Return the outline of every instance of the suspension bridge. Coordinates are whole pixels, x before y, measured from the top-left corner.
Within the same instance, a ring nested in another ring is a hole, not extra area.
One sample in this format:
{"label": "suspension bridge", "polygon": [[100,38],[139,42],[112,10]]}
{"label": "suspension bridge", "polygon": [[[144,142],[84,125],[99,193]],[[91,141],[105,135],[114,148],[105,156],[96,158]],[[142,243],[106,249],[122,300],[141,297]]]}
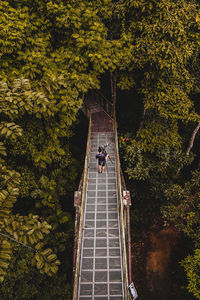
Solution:
{"label": "suspension bridge", "polygon": [[[131,204],[130,193],[126,188],[120,165],[118,145],[117,127],[115,109],[112,102],[108,101],[102,94],[99,93],[94,96],[86,98],[83,105],[83,110],[89,119],[88,135],[84,169],[78,190],[74,196],[74,205],[76,210],[75,227],[73,283],[73,300],[124,300],[137,298],[137,293],[132,282],[131,259],[131,249],[130,230],[129,209]],[[108,144],[106,149],[111,159],[107,161],[104,173],[98,173],[97,162],[96,157],[98,146]]]}

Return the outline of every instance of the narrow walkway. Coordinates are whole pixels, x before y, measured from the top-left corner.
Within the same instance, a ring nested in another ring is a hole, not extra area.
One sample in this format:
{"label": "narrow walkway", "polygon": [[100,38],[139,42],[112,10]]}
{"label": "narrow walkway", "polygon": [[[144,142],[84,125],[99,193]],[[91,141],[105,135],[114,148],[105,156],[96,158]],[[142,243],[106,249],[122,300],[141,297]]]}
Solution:
{"label": "narrow walkway", "polygon": [[[87,184],[87,191],[86,195],[82,241],[79,276],[78,299],[83,300],[120,300],[125,299],[124,293],[123,272],[120,233],[120,229],[118,203],[117,181],[116,170],[114,136],[112,120],[103,112],[92,113],[92,130],[90,144],[90,149]],[[97,161],[95,157],[97,152],[98,146],[108,143],[107,151],[113,161],[107,160],[107,166],[103,174],[97,173]]]}

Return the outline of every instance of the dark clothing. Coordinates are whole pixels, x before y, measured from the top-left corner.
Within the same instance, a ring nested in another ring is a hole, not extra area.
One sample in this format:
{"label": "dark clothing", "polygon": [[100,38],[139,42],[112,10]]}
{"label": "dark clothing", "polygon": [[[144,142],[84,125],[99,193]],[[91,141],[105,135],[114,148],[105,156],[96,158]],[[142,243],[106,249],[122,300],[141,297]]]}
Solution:
{"label": "dark clothing", "polygon": [[98,164],[102,166],[105,166],[106,160],[106,155],[104,153],[100,153],[96,155],[96,159],[98,159]]}

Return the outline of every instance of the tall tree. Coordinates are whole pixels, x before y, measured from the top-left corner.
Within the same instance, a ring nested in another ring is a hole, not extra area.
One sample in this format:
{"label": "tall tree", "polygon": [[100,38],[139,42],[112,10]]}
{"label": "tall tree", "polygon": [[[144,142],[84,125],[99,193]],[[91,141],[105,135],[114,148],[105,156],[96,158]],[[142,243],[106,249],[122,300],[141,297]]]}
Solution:
{"label": "tall tree", "polygon": [[[129,56],[126,51],[118,51],[121,62],[121,69],[128,70],[128,76],[133,77],[133,82],[137,81],[138,90],[141,94],[143,100],[144,108],[146,112],[143,127],[138,130],[137,136],[144,150],[152,152],[158,147],[158,142],[160,146],[168,144],[173,147],[181,146],[181,141],[179,132],[178,122],[199,122],[199,117],[198,112],[195,112],[195,104],[190,96],[194,82],[189,66],[196,56],[199,51],[199,22],[198,18],[199,8],[195,2],[181,0],[179,1],[164,1],[126,1],[125,5],[124,22],[124,29],[121,38],[124,44],[124,48],[129,48]],[[167,132],[166,126],[171,129]],[[128,82],[126,87],[130,88]]]}

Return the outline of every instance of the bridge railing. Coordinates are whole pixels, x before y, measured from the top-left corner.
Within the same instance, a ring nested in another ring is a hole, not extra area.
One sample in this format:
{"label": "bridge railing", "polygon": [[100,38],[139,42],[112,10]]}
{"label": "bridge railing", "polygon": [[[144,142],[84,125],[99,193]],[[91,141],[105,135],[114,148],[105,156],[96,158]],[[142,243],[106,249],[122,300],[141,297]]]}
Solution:
{"label": "bridge railing", "polygon": [[99,90],[92,90],[86,95],[84,95],[83,99],[82,110],[87,117],[89,117],[89,115],[90,107],[94,106],[98,106],[102,110],[110,117],[113,119],[114,117],[114,106],[111,100],[110,102]]}
{"label": "bridge railing", "polygon": [[112,102],[110,101],[105,97],[104,96],[100,91],[96,91],[96,99],[97,101],[103,109],[109,116],[113,118],[114,116],[114,107]]}
{"label": "bridge railing", "polygon": [[127,232],[127,212],[124,205],[123,198],[122,184],[121,175],[121,170],[119,157],[118,140],[117,129],[117,125],[116,118],[114,118],[114,122],[115,122],[114,126],[115,132],[115,142],[116,162],[117,173],[118,193],[119,212],[120,218],[120,222],[121,238],[123,258],[124,274],[124,282],[125,286],[124,289],[125,295],[125,299],[129,299],[128,288],[130,281],[128,267],[129,266],[128,259],[129,258],[127,248],[128,250],[129,244]]}
{"label": "bridge railing", "polygon": [[83,173],[80,184],[79,185],[79,189],[76,193],[75,191],[74,201],[74,205],[76,208],[75,227],[75,231],[74,252],[74,260],[73,265],[74,263],[73,276],[73,300],[77,300],[78,286],[79,279],[80,261],[81,253],[82,233],[83,225],[84,211],[86,192],[87,179],[88,171],[88,166],[89,150],[90,146],[91,128],[91,116],[89,113],[89,121],[88,134],[86,151],[84,168]]}

